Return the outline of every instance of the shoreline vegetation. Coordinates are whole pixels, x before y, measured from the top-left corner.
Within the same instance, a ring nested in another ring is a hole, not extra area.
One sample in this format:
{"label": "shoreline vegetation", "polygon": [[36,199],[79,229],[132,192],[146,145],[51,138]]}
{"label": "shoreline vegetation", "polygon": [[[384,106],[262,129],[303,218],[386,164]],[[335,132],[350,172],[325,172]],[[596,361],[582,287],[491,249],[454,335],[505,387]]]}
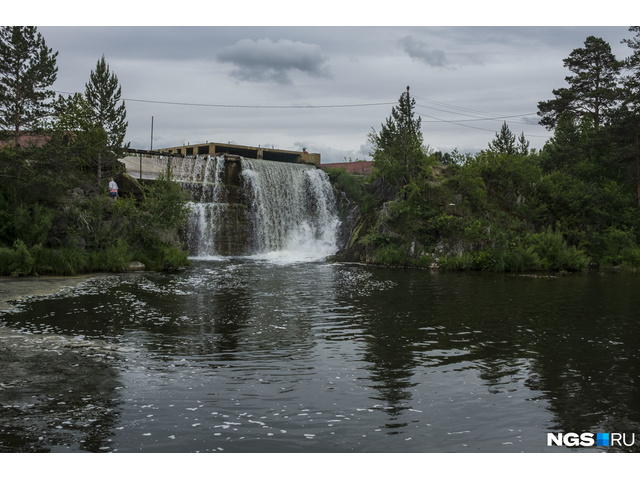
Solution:
{"label": "shoreline vegetation", "polygon": [[[120,159],[130,146],[125,140],[127,126],[125,105],[118,80],[103,56],[90,73],[84,92],[65,97],[47,89],[56,81],[57,71],[56,60],[58,53],[51,50],[35,27],[1,27],[0,32],[0,276],[75,275],[98,272],[124,272],[132,269],[173,270],[188,266],[187,252],[177,235],[188,218],[188,193],[166,173],[150,184],[141,184],[127,174]],[[109,178],[114,178],[119,187],[117,198],[109,197]]]}
{"label": "shoreline vegetation", "polygon": [[[330,262],[451,271],[485,271],[524,274],[551,275],[598,270],[604,272],[631,271],[640,271],[640,248],[636,229],[640,216],[631,193],[627,194],[627,212],[619,212],[632,218],[628,225],[612,226],[600,230],[598,222],[583,221],[576,230],[564,227],[578,221],[573,216],[582,217],[583,210],[559,216],[550,215],[547,204],[535,198],[524,198],[514,193],[510,202],[502,195],[487,195],[487,189],[492,187],[490,181],[474,170],[473,161],[465,167],[454,165],[444,168],[438,164],[432,165],[426,179],[394,194],[388,191],[386,197],[380,193],[386,189],[384,180],[374,174],[369,177],[356,176],[341,169],[327,169],[339,197],[343,221],[349,223],[352,232],[346,247],[328,258]],[[602,205],[595,187],[591,199],[587,193],[584,197],[587,209]],[[465,180],[475,185],[475,190],[463,196],[459,185]],[[533,166],[539,161],[536,155],[525,160]],[[539,211],[537,222],[526,216]],[[502,181],[509,184],[513,179],[507,175]],[[563,189],[557,195],[568,194]]]}
{"label": "shoreline vegetation", "polygon": [[[371,130],[373,173],[363,178],[338,169],[327,169],[342,212],[344,249],[329,257],[329,261],[456,271],[533,272],[576,272],[602,268],[640,270],[640,27],[629,27],[635,38],[623,41],[632,49],[629,58],[617,60],[604,40],[590,36],[563,61],[572,74],[566,77],[567,86],[552,91],[554,99],[538,103],[540,122],[554,134],[540,151],[530,149],[524,133],[517,137],[505,122],[486,149],[474,154],[435,151],[424,143],[420,117],[414,114],[415,102],[408,87],[379,130]],[[188,252],[180,237],[189,216],[188,195],[167,171],[158,180],[143,184],[127,175],[119,160],[126,151],[126,112],[117,78],[102,56],[91,73],[84,94],[61,97],[46,89],[55,82],[57,52],[52,53],[34,27],[2,27],[0,35],[0,276],[77,275],[98,272],[124,272],[135,266],[151,270],[176,271],[189,265]],[[110,176],[119,184],[119,198],[109,198],[107,186]]]}
{"label": "shoreline vegetation", "polygon": [[539,152],[530,148],[524,133],[516,137],[505,121],[486,149],[474,154],[436,152],[424,144],[420,118],[414,115],[415,102],[408,86],[379,131],[371,131],[369,138],[373,146],[373,173],[365,179],[337,170],[328,172],[340,195],[343,218],[353,229],[347,247],[331,257],[330,261],[349,261],[381,265],[439,269],[445,271],[550,272],[576,272],[602,268],[615,268],[638,272],[640,261],[640,27],[629,27],[635,38],[621,40],[631,49],[630,56],[622,60],[615,59],[609,44],[600,38],[588,36],[583,47],[574,49],[563,62],[572,74],[564,78],[568,85],[551,91],[555,98],[537,103],[540,123],[554,134]]}

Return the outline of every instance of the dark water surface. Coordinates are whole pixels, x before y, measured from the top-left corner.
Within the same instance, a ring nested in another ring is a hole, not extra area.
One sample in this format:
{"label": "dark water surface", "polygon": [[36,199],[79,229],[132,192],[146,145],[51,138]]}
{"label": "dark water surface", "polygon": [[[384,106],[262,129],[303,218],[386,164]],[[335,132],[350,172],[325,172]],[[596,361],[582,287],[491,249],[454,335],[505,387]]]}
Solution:
{"label": "dark water surface", "polygon": [[[89,451],[156,452],[562,452],[567,448],[547,445],[547,432],[634,432],[640,446],[640,322],[640,276],[621,274],[589,274],[558,277],[443,273],[320,263],[280,264],[252,258],[194,262],[194,266],[180,274],[146,273],[97,277],[53,296],[14,303],[15,309],[0,314],[4,338],[0,353],[0,452]],[[639,451],[635,446],[574,448],[578,451]]]}

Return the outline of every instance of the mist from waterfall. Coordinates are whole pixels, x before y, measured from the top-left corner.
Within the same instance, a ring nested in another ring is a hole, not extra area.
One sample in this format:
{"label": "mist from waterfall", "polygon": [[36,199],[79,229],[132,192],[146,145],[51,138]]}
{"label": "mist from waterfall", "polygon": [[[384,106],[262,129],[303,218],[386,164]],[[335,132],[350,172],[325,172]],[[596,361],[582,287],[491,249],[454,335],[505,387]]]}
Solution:
{"label": "mist from waterfall", "polygon": [[242,159],[242,174],[250,203],[250,209],[253,221],[253,248],[255,257],[288,261],[321,259],[336,252],[338,248],[337,242],[340,222],[337,212],[335,196],[327,174],[321,170],[307,165],[249,159]]}

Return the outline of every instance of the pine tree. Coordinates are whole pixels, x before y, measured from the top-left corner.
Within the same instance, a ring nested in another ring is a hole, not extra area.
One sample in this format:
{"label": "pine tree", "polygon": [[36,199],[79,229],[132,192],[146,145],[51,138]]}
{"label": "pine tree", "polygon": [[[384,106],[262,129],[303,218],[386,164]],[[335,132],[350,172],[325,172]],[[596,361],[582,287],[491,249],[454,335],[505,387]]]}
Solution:
{"label": "pine tree", "polygon": [[621,92],[618,84],[622,63],[616,59],[609,44],[601,38],[590,36],[585,40],[584,48],[574,49],[564,61],[564,66],[574,74],[564,78],[570,87],[553,90],[555,99],[538,103],[538,114],[542,117],[540,124],[544,125],[549,129],[553,129],[562,113],[570,113],[579,121],[585,116],[590,116],[596,129],[605,124],[613,113],[620,99]]}
{"label": "pine tree", "polygon": [[392,113],[382,125],[379,133],[371,132],[369,137],[374,146],[373,156],[375,169],[391,183],[399,187],[408,183],[417,177],[422,163],[426,157],[422,148],[423,137],[421,130],[421,117],[414,118],[415,99],[411,98],[408,86],[406,91],[401,95],[398,105],[392,108]]}
{"label": "pine tree", "polygon": [[630,26],[629,31],[635,33],[635,37],[630,39],[624,39],[621,43],[626,43],[633,51],[632,55],[625,59],[624,63],[630,74],[625,76],[623,82],[625,93],[625,98],[622,113],[625,124],[625,130],[631,133],[632,137],[632,151],[631,155],[634,160],[635,166],[635,172],[637,204],[640,208],[640,26]]}
{"label": "pine tree", "polygon": [[500,153],[505,153],[510,155],[514,155],[517,151],[516,146],[516,136],[510,130],[508,126],[506,121],[504,121],[500,132],[495,135],[496,138],[491,142],[489,144],[489,149],[495,152]]}
{"label": "pine tree", "polygon": [[526,140],[524,133],[525,132],[521,132],[521,134],[518,138],[518,142],[517,147],[516,149],[518,154],[525,156],[529,155],[529,151],[530,141]]}
{"label": "pine tree", "polygon": [[544,166],[546,170],[565,169],[570,171],[578,160],[583,156],[582,148],[581,133],[574,120],[572,115],[565,113],[559,119],[552,138],[547,143],[544,148],[545,156]]}
{"label": "pine tree", "polygon": [[116,160],[123,155],[129,145],[124,143],[128,123],[126,119],[126,109],[124,101],[121,103],[121,88],[116,75],[111,73],[104,56],[97,63],[95,70],[91,72],[89,82],[85,84],[85,98],[92,112],[92,123],[104,131],[107,139],[104,153],[97,156],[95,160],[96,164],[98,185],[100,186],[103,170],[111,170],[114,166]]}
{"label": "pine tree", "polygon": [[18,145],[21,132],[25,130],[38,130],[51,111],[47,100],[53,98],[54,92],[46,89],[55,82],[57,75],[56,59],[59,52],[53,53],[51,49],[47,47],[43,36],[37,32],[36,27],[7,26],[0,29],[0,127],[12,133],[14,146]]}

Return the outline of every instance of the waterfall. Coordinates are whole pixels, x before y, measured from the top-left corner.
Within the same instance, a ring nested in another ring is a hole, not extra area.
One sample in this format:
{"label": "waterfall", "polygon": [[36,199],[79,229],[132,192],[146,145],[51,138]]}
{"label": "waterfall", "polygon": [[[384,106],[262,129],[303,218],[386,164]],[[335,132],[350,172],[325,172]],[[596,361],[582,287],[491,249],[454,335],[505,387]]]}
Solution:
{"label": "waterfall", "polygon": [[325,172],[307,165],[248,159],[242,158],[242,173],[253,223],[253,249],[255,254],[272,258],[276,257],[296,259],[322,259],[338,250],[337,242],[340,223],[333,190]]}
{"label": "waterfall", "polygon": [[224,217],[225,205],[222,201],[223,186],[222,173],[224,166],[224,157],[196,157],[193,161],[185,162],[178,162],[174,170],[174,177],[187,185],[192,193],[192,200],[189,204],[191,216],[187,233],[187,242],[189,246],[191,255],[195,257],[205,257],[215,255],[217,251],[215,241],[220,220]]}
{"label": "waterfall", "polygon": [[340,225],[334,193],[326,173],[309,165],[239,158],[233,160],[223,157],[211,157],[207,156],[180,163],[174,170],[174,176],[191,190],[192,200],[190,204],[191,216],[186,238],[191,258],[207,258],[225,255],[248,255],[258,258],[298,261],[321,259],[337,251]]}

